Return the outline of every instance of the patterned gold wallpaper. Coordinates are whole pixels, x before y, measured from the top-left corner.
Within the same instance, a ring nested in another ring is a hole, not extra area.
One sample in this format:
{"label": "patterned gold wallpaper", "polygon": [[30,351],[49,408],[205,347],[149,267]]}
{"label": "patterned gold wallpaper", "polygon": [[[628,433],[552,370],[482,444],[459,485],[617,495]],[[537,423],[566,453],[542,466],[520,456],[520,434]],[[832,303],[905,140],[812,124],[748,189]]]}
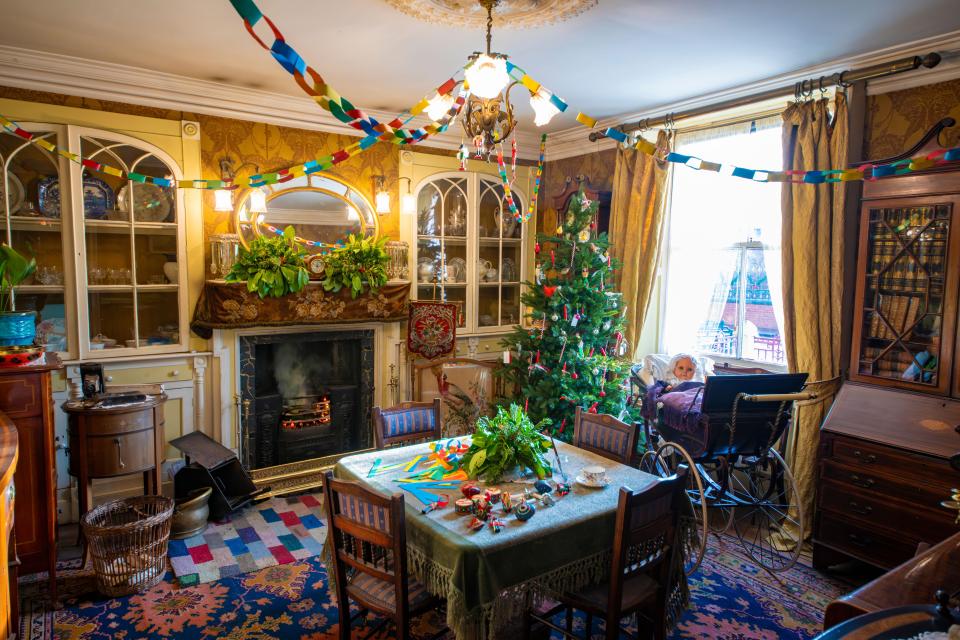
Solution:
{"label": "patterned gold wallpaper", "polygon": [[[341,135],[189,113],[173,110],[0,86],[0,97],[12,99],[93,109],[103,111],[176,120],[186,119],[200,121],[203,179],[219,179],[219,160],[227,156],[239,167],[246,162],[256,165],[264,172],[280,169],[328,154],[353,142],[356,138]],[[384,175],[391,195],[392,214],[380,216],[381,234],[398,237],[399,209],[398,173],[399,169],[399,150],[391,145],[376,145],[365,153],[344,162],[329,172],[352,184],[373,201],[373,175]],[[212,194],[204,198],[204,225],[206,234],[230,231],[231,214],[214,211]],[[240,174],[254,173],[248,165],[239,170]]]}
{"label": "patterned gold wallpaper", "polygon": [[[599,190],[610,190],[612,186],[616,155],[614,148],[601,151],[553,161],[548,160],[545,164],[538,205],[539,219],[538,230],[553,229],[557,226],[556,208],[554,206],[554,197],[566,191],[566,179],[575,179],[581,175],[586,177],[592,188]],[[549,140],[546,153],[549,159]]]}
{"label": "patterned gold wallpaper", "polygon": [[901,153],[919,141],[922,135],[939,120],[947,116],[953,116],[959,123],[943,133],[940,142],[948,147],[960,144],[960,79],[949,81],[869,97],[865,141],[865,158],[872,159],[884,158]]}

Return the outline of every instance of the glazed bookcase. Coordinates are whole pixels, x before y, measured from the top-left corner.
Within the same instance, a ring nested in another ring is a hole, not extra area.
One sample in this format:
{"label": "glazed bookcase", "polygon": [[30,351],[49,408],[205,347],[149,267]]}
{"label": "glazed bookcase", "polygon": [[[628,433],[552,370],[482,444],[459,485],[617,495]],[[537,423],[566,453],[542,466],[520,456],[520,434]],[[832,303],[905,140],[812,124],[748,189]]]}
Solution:
{"label": "glazed bookcase", "polygon": [[918,176],[910,181],[902,178],[866,185],[861,212],[856,301],[850,378],[854,380],[936,394],[956,394],[960,378],[954,370],[956,363],[957,293],[960,282],[960,230],[957,219],[960,203],[960,180],[955,172]]}
{"label": "glazed bookcase", "polygon": [[[188,341],[184,209],[183,195],[178,190],[128,181],[122,178],[91,171],[5,132],[0,138],[3,190],[0,226],[3,241],[37,261],[37,273],[16,292],[16,309],[37,311],[38,341],[67,360],[168,353],[186,350]],[[22,127],[58,146],[100,163],[151,176],[181,179],[182,171],[176,160],[159,146],[138,137],[91,127],[24,121]]]}

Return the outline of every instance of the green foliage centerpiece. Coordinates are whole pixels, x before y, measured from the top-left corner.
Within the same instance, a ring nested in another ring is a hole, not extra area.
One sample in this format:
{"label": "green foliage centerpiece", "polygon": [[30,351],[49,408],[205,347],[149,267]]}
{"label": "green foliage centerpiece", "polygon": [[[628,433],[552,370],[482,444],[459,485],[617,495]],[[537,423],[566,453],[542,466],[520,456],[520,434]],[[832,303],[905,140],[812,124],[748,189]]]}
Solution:
{"label": "green foliage centerpiece", "polygon": [[386,237],[377,240],[367,237],[361,237],[351,234],[345,244],[331,253],[325,261],[325,278],[322,283],[325,290],[337,292],[346,286],[355,300],[366,288],[375,293],[388,281],[386,266],[390,259],[385,249]]}
{"label": "green foliage centerpiece", "polygon": [[487,483],[495,483],[516,466],[531,469],[540,480],[552,474],[551,464],[543,457],[550,447],[548,438],[540,433],[540,429],[550,423],[547,419],[534,424],[520,406],[513,404],[507,409],[498,406],[497,414],[492,417],[483,416],[478,419],[470,448],[462,459],[461,466],[473,480],[482,475]]}
{"label": "green foliage centerpiece", "polygon": [[258,236],[251,241],[248,248],[241,250],[235,263],[225,278],[226,282],[246,282],[248,291],[257,293],[260,298],[271,297],[279,297],[302,290],[309,281],[309,275],[305,267],[306,252],[296,240],[294,227],[288,226],[281,235],[269,236]]}

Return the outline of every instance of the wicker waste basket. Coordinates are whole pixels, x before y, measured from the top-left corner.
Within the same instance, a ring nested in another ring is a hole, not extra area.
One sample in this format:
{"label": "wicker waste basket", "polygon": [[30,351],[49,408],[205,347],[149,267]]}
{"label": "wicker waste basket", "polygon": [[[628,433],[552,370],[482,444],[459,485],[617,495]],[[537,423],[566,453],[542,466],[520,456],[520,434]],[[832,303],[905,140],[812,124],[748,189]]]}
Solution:
{"label": "wicker waste basket", "polygon": [[112,501],[97,507],[85,514],[82,519],[82,527],[93,562],[98,591],[107,596],[115,597],[144,591],[161,582],[166,570],[171,519],[175,502],[162,496],[143,496]]}

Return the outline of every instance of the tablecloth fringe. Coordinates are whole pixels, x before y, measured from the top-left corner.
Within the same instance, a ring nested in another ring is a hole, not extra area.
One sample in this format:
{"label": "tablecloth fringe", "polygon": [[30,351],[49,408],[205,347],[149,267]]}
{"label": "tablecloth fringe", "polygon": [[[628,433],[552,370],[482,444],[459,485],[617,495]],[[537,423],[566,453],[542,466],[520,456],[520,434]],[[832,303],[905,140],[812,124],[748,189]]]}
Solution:
{"label": "tablecloth fringe", "polygon": [[459,640],[486,640],[495,637],[495,630],[503,628],[508,623],[521,617],[526,608],[539,606],[546,597],[577,589],[602,581],[609,570],[611,552],[607,550],[557,568],[550,572],[502,590],[494,602],[485,604],[468,611],[463,593],[453,584],[453,572],[437,564],[416,548],[408,548],[408,566],[430,592],[447,598],[447,624]]}

